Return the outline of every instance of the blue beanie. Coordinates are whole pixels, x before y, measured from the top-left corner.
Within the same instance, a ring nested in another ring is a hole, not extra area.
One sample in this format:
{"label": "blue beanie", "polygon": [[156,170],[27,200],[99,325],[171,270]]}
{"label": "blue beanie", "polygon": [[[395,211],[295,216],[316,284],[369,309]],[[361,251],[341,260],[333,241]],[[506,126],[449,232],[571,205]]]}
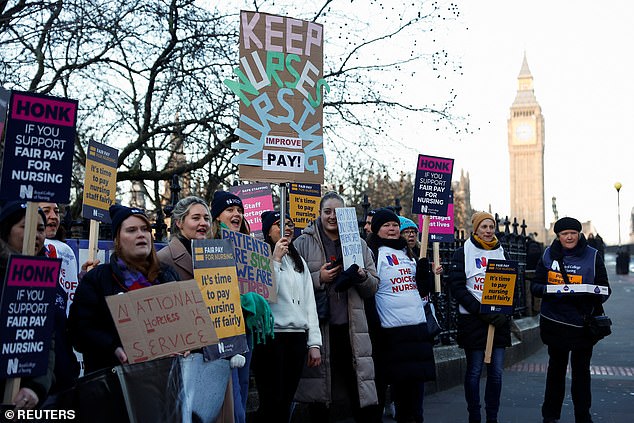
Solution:
{"label": "blue beanie", "polygon": [[399,216],[400,224],[400,230],[401,232],[407,229],[411,228],[416,230],[416,232],[419,232],[418,226],[410,219],[402,216]]}
{"label": "blue beanie", "polygon": [[112,238],[115,239],[119,231],[121,225],[124,220],[133,215],[139,216],[145,220],[149,224],[150,222],[143,209],[137,208],[132,208],[124,206],[117,204],[115,204],[109,207],[109,212],[111,220],[112,232]]}
{"label": "blue beanie", "polygon": [[244,210],[242,201],[239,197],[232,193],[225,191],[216,191],[214,194],[211,206],[211,214],[213,219],[215,219],[226,209],[232,206],[238,206]]}

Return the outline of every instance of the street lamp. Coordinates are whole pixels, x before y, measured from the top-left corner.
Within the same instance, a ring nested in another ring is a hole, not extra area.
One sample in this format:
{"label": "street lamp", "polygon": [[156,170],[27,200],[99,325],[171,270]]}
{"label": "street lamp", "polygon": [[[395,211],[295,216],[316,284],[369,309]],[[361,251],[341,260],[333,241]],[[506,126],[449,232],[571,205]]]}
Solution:
{"label": "street lamp", "polygon": [[617,194],[617,206],[618,226],[618,231],[619,247],[621,246],[621,242],[620,223],[620,190],[622,186],[621,182],[616,182],[614,185],[615,190],[616,188]]}

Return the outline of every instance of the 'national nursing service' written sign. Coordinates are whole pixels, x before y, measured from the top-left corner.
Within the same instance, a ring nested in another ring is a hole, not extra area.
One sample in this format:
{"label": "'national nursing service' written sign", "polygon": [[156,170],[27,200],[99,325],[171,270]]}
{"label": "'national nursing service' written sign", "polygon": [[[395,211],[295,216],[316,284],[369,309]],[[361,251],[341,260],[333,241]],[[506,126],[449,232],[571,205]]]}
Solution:
{"label": "'national nursing service' written sign", "polygon": [[106,297],[107,303],[126,353],[131,363],[136,363],[191,350],[217,343],[217,337],[195,280],[189,280],[162,284]]}
{"label": "'national nursing service' written sign", "polygon": [[211,351],[215,357],[228,357],[248,350],[245,332],[246,325],[244,321],[241,305],[239,285],[235,263],[233,245],[231,241],[226,239],[192,240],[194,275],[206,306],[219,338],[217,348]]}
{"label": "'national nursing service' written sign", "polygon": [[433,216],[446,216],[448,208],[453,166],[453,159],[442,158],[438,157],[419,155],[418,160],[412,205],[412,213]]}
{"label": "'national nursing service' written sign", "polygon": [[0,195],[4,199],[22,199],[36,202],[41,201],[46,202],[69,203],[73,153],[78,101],[47,96],[32,93],[18,92],[14,91],[11,96],[9,108],[9,116],[7,120]]}
{"label": "'national nursing service' written sign", "polygon": [[115,202],[117,168],[118,150],[108,146],[91,140],[89,142],[86,157],[86,166],[82,215],[85,218],[99,221],[105,223],[110,223],[109,208]]}
{"label": "'national nursing service' written sign", "polygon": [[240,178],[248,180],[272,182],[284,182],[323,183],[325,158],[323,147],[323,117],[322,88],[330,90],[323,76],[323,26],[313,22],[257,12],[240,11],[240,67],[233,70],[240,81],[226,79],[225,84],[240,98],[239,113],[239,128],[234,132],[240,139],[231,146],[240,152],[231,162],[239,165]]}
{"label": "'national nursing service' written sign", "polygon": [[12,255],[9,259],[4,288],[2,295],[0,333],[2,341],[0,356],[0,378],[30,377],[42,375],[47,372],[50,343],[54,327],[54,300],[62,259],[16,255]]}
{"label": "'national nursing service' written sign", "polygon": [[481,305],[481,313],[497,313],[512,314],[513,310],[514,290],[517,278],[518,270],[518,262],[505,260],[490,259],[483,265],[486,265],[486,275],[484,283]]}

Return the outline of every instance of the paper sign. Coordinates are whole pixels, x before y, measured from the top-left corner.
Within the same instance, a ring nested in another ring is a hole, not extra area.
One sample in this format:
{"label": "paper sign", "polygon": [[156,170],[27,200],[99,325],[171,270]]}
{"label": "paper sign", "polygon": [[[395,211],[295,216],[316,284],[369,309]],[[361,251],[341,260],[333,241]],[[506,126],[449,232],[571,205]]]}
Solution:
{"label": "paper sign", "polygon": [[240,179],[256,181],[283,182],[323,183],[325,159],[323,147],[323,87],[327,93],[330,89],[323,76],[323,26],[314,22],[258,12],[240,11],[240,26],[239,67],[234,69],[237,79],[228,79],[223,82],[239,97],[239,126],[235,133],[240,139],[231,146],[240,153],[231,161],[239,166]]}
{"label": "paper sign", "polygon": [[295,236],[299,236],[302,230],[306,227],[319,216],[319,204],[321,196],[321,186],[318,184],[309,184],[291,183],[289,186],[289,214],[295,225]]}
{"label": "paper sign", "polygon": [[0,378],[33,377],[45,374],[47,370],[51,337],[54,330],[54,302],[62,260],[31,256],[11,255],[8,262],[1,304],[0,331],[1,338],[0,365]]}
{"label": "paper sign", "polygon": [[115,202],[117,168],[118,150],[108,146],[91,140],[88,145],[86,159],[82,217],[106,223],[110,223],[109,208]]}
{"label": "paper sign", "polygon": [[412,213],[433,216],[447,216],[453,166],[453,159],[419,155],[414,186],[414,192],[412,204]]}
{"label": "paper sign", "polygon": [[106,300],[124,348],[130,363],[136,363],[204,347],[219,342],[195,280],[167,283],[130,291],[124,294],[108,296]]}
{"label": "paper sign", "polygon": [[65,204],[70,202],[70,190],[75,134],[76,116],[78,101],[47,96],[39,94],[13,91],[11,95],[8,119],[5,130],[5,140],[2,170],[2,178],[0,184],[0,198],[12,200],[21,199],[37,202],[53,202]]}
{"label": "paper sign", "polygon": [[481,306],[481,313],[497,313],[512,314],[513,310],[514,291],[518,272],[518,263],[514,261],[491,259],[486,263],[486,275],[484,283]]}
{"label": "paper sign", "polygon": [[609,290],[607,286],[596,285],[590,284],[559,284],[555,285],[549,284],[548,283],[546,292],[552,294],[588,294],[607,295],[609,294]]}
{"label": "paper sign", "polygon": [[263,211],[273,210],[273,202],[271,188],[269,184],[247,184],[245,185],[232,186],[229,191],[237,196],[242,200],[244,209],[244,218],[248,221],[252,235],[261,240],[263,240],[261,215]]}
{"label": "paper sign", "polygon": [[222,238],[230,240],[234,245],[235,262],[240,289],[240,293],[253,292],[260,294],[268,301],[273,303],[277,302],[277,291],[275,283],[275,276],[272,270],[271,257],[271,251],[269,245],[265,242],[248,235],[222,228],[221,233]]}
{"label": "paper sign", "polygon": [[343,261],[343,269],[348,269],[351,265],[356,263],[360,268],[364,268],[363,251],[361,243],[356,212],[355,207],[343,207],[335,209],[341,245]]}
{"label": "paper sign", "polygon": [[218,357],[228,357],[248,350],[245,332],[246,326],[243,318],[238,281],[236,270],[233,245],[230,240],[193,240],[192,244],[194,265],[194,274],[210,317],[213,323],[219,338],[216,353]]}

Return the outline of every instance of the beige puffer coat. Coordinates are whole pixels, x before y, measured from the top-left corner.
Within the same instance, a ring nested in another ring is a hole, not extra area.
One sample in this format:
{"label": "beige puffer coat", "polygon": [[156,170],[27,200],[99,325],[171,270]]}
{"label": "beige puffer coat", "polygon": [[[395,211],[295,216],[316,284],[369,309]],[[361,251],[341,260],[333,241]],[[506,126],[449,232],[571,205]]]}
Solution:
{"label": "beige puffer coat", "polygon": [[[372,356],[372,348],[368,328],[363,299],[373,296],[376,292],[378,285],[378,279],[374,259],[364,240],[361,240],[365,266],[368,277],[364,282],[347,291],[349,327],[354,367],[357,379],[360,406],[364,407],[378,403],[374,375],[374,366]],[[305,368],[294,399],[300,402],[310,402],[330,403],[332,398],[331,383],[329,332],[328,324],[320,324],[322,336],[322,362],[320,366],[315,368]],[[327,261],[319,232],[315,222],[305,229],[302,235],[292,242],[305,260],[311,273],[315,290],[324,289],[319,279],[320,268]]]}

